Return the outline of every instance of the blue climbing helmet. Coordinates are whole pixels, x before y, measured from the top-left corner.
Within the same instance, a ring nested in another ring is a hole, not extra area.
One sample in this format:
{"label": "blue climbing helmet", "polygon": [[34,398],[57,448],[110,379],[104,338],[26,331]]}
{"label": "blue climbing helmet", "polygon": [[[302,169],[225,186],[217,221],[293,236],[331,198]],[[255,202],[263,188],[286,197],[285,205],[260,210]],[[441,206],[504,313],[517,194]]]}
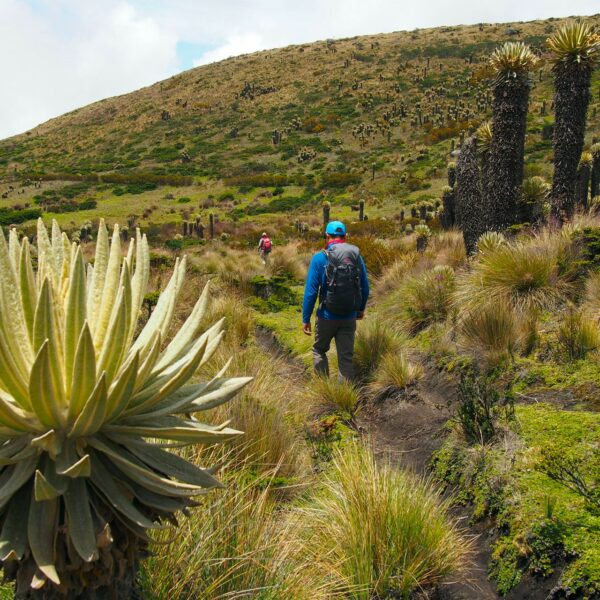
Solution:
{"label": "blue climbing helmet", "polygon": [[342,222],[338,221],[332,221],[327,224],[326,229],[326,234],[334,236],[346,236],[346,227]]}

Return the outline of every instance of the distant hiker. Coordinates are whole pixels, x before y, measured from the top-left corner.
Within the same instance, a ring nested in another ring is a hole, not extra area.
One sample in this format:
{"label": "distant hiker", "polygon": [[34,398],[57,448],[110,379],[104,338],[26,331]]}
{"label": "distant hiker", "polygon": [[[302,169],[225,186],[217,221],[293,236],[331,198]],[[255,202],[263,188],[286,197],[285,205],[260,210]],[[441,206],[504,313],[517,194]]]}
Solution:
{"label": "distant hiker", "polygon": [[258,248],[259,254],[264,265],[267,265],[269,255],[272,249],[272,241],[268,236],[266,232],[263,232],[259,241]]}
{"label": "distant hiker", "polygon": [[313,360],[316,374],[329,376],[329,367],[327,355],[332,339],[335,339],[340,376],[348,381],[354,378],[353,358],[356,327],[356,320],[363,318],[369,294],[369,283],[364,262],[357,247],[346,242],[346,227],[341,221],[331,221],[326,228],[326,248],[312,257],[305,286],[302,314],[303,330],[306,335],[312,334],[311,317],[318,298],[319,302],[315,327],[315,339],[313,347]]}

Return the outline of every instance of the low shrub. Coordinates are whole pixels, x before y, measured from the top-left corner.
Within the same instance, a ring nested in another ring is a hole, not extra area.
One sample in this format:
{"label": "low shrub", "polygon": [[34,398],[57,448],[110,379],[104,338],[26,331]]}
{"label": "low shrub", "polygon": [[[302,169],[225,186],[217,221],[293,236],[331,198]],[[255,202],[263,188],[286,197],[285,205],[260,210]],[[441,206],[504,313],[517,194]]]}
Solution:
{"label": "low shrub", "polygon": [[15,210],[3,207],[0,207],[0,225],[5,226],[22,223],[26,221],[39,218],[42,214],[41,209],[27,209]]}
{"label": "low shrub", "polygon": [[550,446],[542,449],[542,461],[537,468],[553,480],[563,485],[583,499],[591,511],[600,515],[600,453],[591,448],[585,456],[578,456],[563,447],[557,446]]}
{"label": "low shrub", "polygon": [[459,401],[455,418],[459,424],[466,441],[471,444],[484,444],[489,442],[496,436],[498,420],[502,417],[512,418],[514,413],[514,401],[510,394],[501,395],[494,386],[492,377],[481,376],[476,370],[468,369],[462,373],[458,390],[458,397]]}
{"label": "low shrub", "polygon": [[360,237],[349,239],[349,242],[355,244],[359,249],[367,270],[369,274],[377,277],[381,274],[385,267],[393,263],[397,256],[393,249],[385,242],[373,237]]}
{"label": "low shrub", "polygon": [[361,183],[361,177],[359,173],[345,172],[329,172],[322,175],[320,179],[320,188],[334,188],[338,189],[345,188],[351,185],[355,185]]}

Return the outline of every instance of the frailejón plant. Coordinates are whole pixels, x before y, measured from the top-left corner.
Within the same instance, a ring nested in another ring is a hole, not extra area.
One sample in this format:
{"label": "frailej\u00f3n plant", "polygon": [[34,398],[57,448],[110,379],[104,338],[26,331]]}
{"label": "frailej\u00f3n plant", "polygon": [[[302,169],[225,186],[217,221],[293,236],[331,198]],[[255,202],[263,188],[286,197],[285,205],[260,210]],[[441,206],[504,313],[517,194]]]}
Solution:
{"label": "frailej\u00f3n plant", "polygon": [[203,424],[193,414],[228,401],[250,378],[225,378],[222,372],[209,382],[185,385],[197,369],[211,357],[222,337],[221,321],[201,333],[202,318],[209,298],[205,288],[190,315],[168,345],[164,344],[174,315],[175,301],[184,282],[185,260],[177,261],[171,278],[145,325],[138,329],[138,319],[149,277],[149,251],[146,238],[138,233],[123,257],[118,226],[114,228],[111,244],[104,222],[100,222],[94,264],[86,266],[80,246],[70,242],[54,222],[50,236],[40,219],[37,230],[37,250],[11,230],[8,243],[0,231],[0,553],[5,575],[16,580],[18,598],[84,597],[93,588],[99,597],[130,598],[136,567],[148,541],[147,530],[164,527],[165,521],[175,522],[174,513],[193,504],[192,497],[220,484],[209,469],[200,468],[167,449],[192,444],[213,444],[227,440],[241,433],[227,427]]}

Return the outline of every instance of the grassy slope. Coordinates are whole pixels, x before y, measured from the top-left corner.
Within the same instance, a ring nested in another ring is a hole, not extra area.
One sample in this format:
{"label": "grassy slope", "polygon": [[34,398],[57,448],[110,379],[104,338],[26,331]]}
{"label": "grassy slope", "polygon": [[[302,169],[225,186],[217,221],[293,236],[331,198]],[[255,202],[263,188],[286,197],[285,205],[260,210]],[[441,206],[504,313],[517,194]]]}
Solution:
{"label": "grassy slope", "polygon": [[[51,189],[62,189],[64,181],[44,183],[41,189],[21,188],[13,173],[32,171],[93,175],[105,173],[130,174],[140,172],[193,175],[194,185],[179,189],[165,187],[135,195],[114,196],[116,185],[94,186],[79,198],[95,197],[98,209],[59,215],[59,220],[69,227],[100,216],[123,223],[129,214],[137,215],[139,224],[178,222],[210,210],[225,218],[235,206],[243,219],[246,209],[272,201],[259,195],[275,187],[249,189],[227,184],[226,177],[265,172],[313,176],[313,184],[285,188],[284,197],[298,198],[298,216],[319,216],[318,198],[326,197],[334,202],[333,215],[349,219],[353,214],[348,205],[365,197],[369,216],[396,215],[402,205],[439,197],[452,140],[458,142],[458,132],[435,144],[427,135],[457,122],[448,120],[448,110],[458,105],[460,122],[478,122],[490,116],[485,60],[500,41],[522,39],[539,48],[561,21],[551,20],[513,25],[520,33],[510,36],[506,25],[449,27],[359,37],[328,43],[321,42],[256,53],[193,69],[133,93],[101,101],[48,122],[20,136],[0,142],[0,192],[15,186],[0,207],[31,204],[34,196]],[[551,104],[552,80],[549,65],[544,62],[532,93],[527,145],[530,171],[550,176],[551,141],[541,139],[542,126],[553,119],[540,114],[542,103]],[[334,170],[359,173],[360,182],[341,189],[319,185],[323,174]],[[589,130],[589,141],[600,133],[600,77],[596,74]],[[362,143],[352,130],[362,123],[375,125],[376,132]],[[274,129],[284,130],[296,118],[300,119],[277,147],[270,140]],[[249,98],[241,95],[246,82],[271,92]],[[312,147],[317,155],[310,162],[298,163],[297,154],[301,147]],[[443,122],[418,124],[418,108],[426,122],[438,111],[445,115]],[[407,115],[385,120],[384,114],[404,106]],[[249,218],[269,223],[272,215]],[[184,164],[180,157],[185,151],[191,160]],[[389,135],[377,125],[389,123]],[[191,198],[188,204],[177,203],[179,197]],[[161,120],[162,111],[169,111],[169,120]],[[374,180],[370,169],[377,167]]]}

